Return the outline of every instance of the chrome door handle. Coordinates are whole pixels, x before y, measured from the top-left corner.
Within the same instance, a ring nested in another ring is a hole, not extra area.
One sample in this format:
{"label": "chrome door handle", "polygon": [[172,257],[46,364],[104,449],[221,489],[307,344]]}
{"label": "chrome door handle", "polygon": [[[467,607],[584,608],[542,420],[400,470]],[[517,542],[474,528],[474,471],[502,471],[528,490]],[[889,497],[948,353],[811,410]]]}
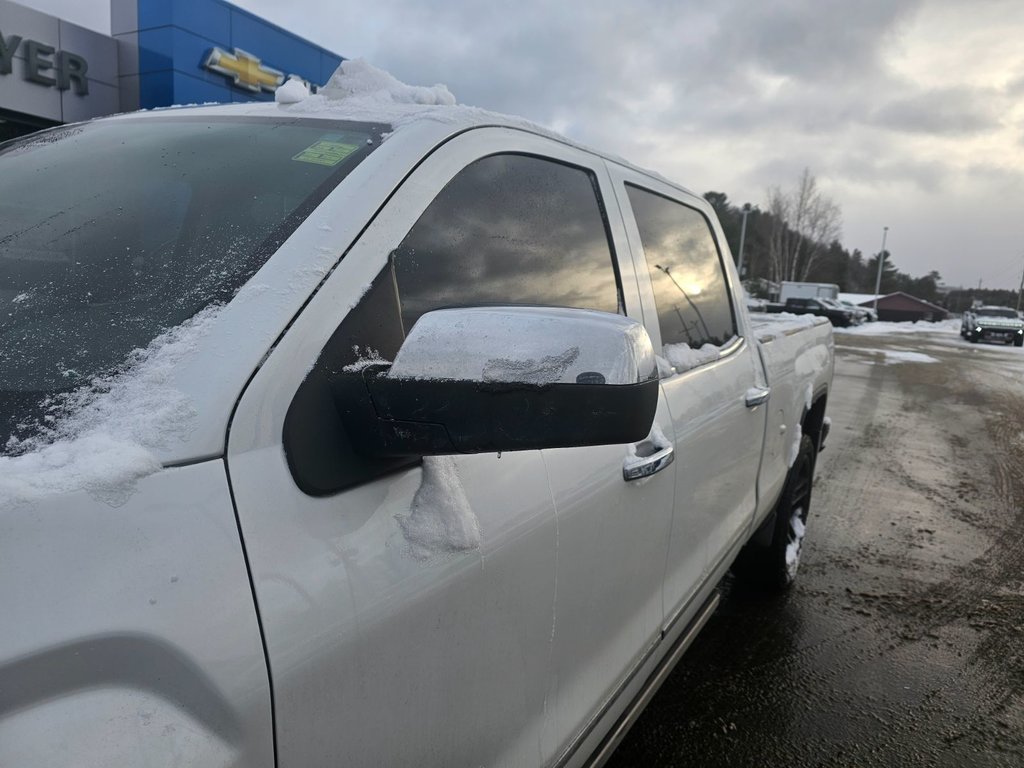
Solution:
{"label": "chrome door handle", "polygon": [[748,408],[754,408],[765,403],[769,400],[771,390],[767,387],[755,387],[748,390],[745,397],[745,403]]}
{"label": "chrome door handle", "polygon": [[638,480],[652,475],[664,469],[674,462],[674,449],[671,445],[657,451],[651,455],[642,457],[638,456],[626,459],[623,466],[623,477],[625,481]]}

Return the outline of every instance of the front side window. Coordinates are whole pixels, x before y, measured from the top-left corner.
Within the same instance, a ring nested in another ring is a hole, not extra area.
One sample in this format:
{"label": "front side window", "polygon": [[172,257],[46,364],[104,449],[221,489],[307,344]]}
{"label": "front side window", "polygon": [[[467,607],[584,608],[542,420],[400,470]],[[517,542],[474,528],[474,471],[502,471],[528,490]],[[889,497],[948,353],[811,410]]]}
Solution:
{"label": "front side window", "polygon": [[533,156],[507,154],[490,156],[474,162],[458,174],[431,203],[393,254],[404,325],[407,331],[423,312],[445,306],[495,304],[535,304],[594,309],[616,313],[621,305],[612,252],[594,178],[589,171]]}
{"label": "front side window", "polygon": [[663,346],[684,343],[695,349],[707,344],[721,346],[737,334],[735,321],[719,253],[707,221],[700,212],[668,198],[632,185],[627,185],[628,196],[637,224],[654,292]]}
{"label": "front side window", "polygon": [[121,364],[131,352],[213,303],[228,301],[335,185],[378,144],[381,125],[308,120],[170,116],[103,121],[54,130],[6,145],[0,152],[0,444],[31,431],[47,399],[80,386]]}
{"label": "front side window", "polygon": [[587,170],[532,156],[506,154],[486,157],[467,166],[438,194],[408,232],[373,285],[339,325],[291,404],[285,423],[284,444],[292,474],[299,488],[310,495],[325,495],[369,481],[410,464],[409,457],[391,460],[363,458],[338,419],[323,417],[346,406],[335,398],[332,380],[358,370],[368,360],[394,361],[405,335],[424,312],[449,306],[530,304],[595,309],[614,313],[621,310],[620,290],[606,223],[594,176]]}

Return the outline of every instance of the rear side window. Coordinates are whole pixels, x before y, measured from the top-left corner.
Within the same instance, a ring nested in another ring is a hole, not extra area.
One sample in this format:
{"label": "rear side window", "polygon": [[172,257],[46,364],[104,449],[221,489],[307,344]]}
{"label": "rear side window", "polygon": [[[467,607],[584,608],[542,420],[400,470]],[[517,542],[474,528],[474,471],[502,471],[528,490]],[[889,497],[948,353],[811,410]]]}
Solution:
{"label": "rear side window", "polygon": [[297,485],[309,495],[327,495],[371,480],[415,463],[416,459],[381,460],[361,457],[340,422],[347,404],[339,383],[363,358],[394,360],[405,334],[423,313],[441,307],[493,304],[530,304],[595,309],[615,313],[622,307],[618,278],[604,212],[592,172],[535,156],[506,154],[487,157],[469,164],[434,199],[393,252],[387,266],[354,309],[344,318],[296,395],[285,421],[284,447]]}
{"label": "rear side window", "polygon": [[684,343],[695,349],[708,343],[720,346],[737,334],[734,316],[719,252],[707,221],[700,212],[668,198],[632,185],[627,185],[627,192],[638,227],[655,296],[663,345]]}
{"label": "rear side window", "polygon": [[617,313],[621,305],[613,256],[595,179],[589,171],[533,156],[506,154],[486,157],[467,166],[435,198],[393,254],[401,305],[403,325],[407,331],[424,312],[445,306],[495,304],[534,304],[594,309]]}

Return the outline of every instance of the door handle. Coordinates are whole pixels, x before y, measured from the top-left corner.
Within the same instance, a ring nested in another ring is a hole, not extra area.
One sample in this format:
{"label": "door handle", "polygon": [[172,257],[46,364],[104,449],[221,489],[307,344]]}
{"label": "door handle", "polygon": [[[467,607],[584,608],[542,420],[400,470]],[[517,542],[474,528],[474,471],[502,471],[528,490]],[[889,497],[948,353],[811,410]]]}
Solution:
{"label": "door handle", "polygon": [[623,465],[623,477],[625,481],[638,480],[652,475],[664,469],[674,462],[674,449],[672,445],[660,449],[648,456],[632,456],[626,459]]}
{"label": "door handle", "polygon": [[768,387],[753,387],[746,392],[745,399],[745,403],[748,408],[754,408],[765,403],[769,400],[771,389]]}

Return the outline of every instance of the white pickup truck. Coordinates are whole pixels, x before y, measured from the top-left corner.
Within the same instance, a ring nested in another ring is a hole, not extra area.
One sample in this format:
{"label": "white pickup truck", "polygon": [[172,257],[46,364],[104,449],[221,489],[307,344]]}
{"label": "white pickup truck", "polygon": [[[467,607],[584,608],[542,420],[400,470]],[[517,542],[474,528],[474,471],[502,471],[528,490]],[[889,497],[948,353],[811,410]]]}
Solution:
{"label": "white pickup truck", "polygon": [[962,337],[973,343],[980,341],[999,341],[1017,346],[1024,346],[1024,321],[1016,310],[1007,307],[995,306],[978,306],[964,312],[960,332]]}
{"label": "white pickup truck", "polygon": [[825,318],[777,316],[752,325],[721,230],[708,203],[679,186],[516,120],[455,106],[403,85],[361,92],[344,68],[320,94],[276,104],[171,109],[57,128],[0,148],[0,445],[0,766],[20,766],[582,766],[604,761],[714,608],[717,586],[729,567],[769,588],[786,587],[796,574],[833,367],[831,328]]}

